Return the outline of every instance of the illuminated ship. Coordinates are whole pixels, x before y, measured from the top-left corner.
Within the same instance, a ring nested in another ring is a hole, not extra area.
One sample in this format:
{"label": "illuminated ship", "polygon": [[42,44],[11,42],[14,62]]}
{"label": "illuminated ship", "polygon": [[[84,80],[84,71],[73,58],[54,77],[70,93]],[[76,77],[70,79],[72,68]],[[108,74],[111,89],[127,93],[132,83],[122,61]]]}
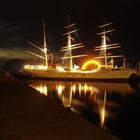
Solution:
{"label": "illuminated ship", "polygon": [[[68,32],[64,34],[67,38],[67,46],[63,47],[61,51],[65,53],[64,57],[60,58],[64,61],[62,62],[66,61],[67,66],[57,64],[55,68],[52,68],[48,63],[49,54],[48,53],[48,49],[46,43],[45,28],[45,24],[43,24],[44,26],[43,25],[44,42],[43,49],[39,48],[38,47],[34,45],[37,48],[41,50],[44,54],[44,56],[40,56],[31,52],[28,51],[28,52],[41,58],[45,60],[45,65],[25,65],[25,71],[29,73],[32,77],[33,78],[47,79],[60,80],[69,80],[69,81],[73,80],[92,81],[97,81],[112,82],[110,81],[119,82],[128,82],[128,79],[133,75],[135,75],[135,70],[130,69],[126,69],[124,68],[120,70],[116,69],[113,70],[113,62],[111,66],[109,65],[108,64],[107,60],[109,57],[113,58],[118,57],[123,57],[121,56],[108,56],[107,54],[107,50],[119,47],[117,45],[119,44],[113,44],[107,45],[106,42],[106,38],[107,40],[106,34],[113,31],[114,30],[110,30],[106,31],[105,28],[106,27],[112,23],[103,24],[105,25],[100,26],[100,28],[104,28],[104,31],[98,34],[102,36],[102,45],[98,47],[95,48],[95,50],[101,50],[104,52],[103,55],[97,58],[104,58],[105,62],[105,65],[100,65],[100,63],[94,60],[89,61],[84,64],[82,68],[80,68],[74,64],[73,59],[86,56],[85,54],[81,55],[73,55],[72,51],[76,49],[80,49],[80,48],[84,47],[81,43],[73,44],[73,40],[74,40],[73,36],[77,31],[78,30],[74,28],[76,24],[69,24],[69,20],[68,22],[68,26],[64,27],[69,30],[68,31]],[[97,68],[96,69],[88,70],[86,68],[87,66],[92,64],[97,66]],[[104,66],[104,71],[103,69]]]}

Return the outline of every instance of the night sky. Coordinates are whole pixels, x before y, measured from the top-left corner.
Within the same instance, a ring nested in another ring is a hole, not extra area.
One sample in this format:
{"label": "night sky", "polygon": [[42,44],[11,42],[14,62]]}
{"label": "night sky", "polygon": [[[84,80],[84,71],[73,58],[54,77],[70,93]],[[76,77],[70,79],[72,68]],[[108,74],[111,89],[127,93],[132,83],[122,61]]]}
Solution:
{"label": "night sky", "polygon": [[[29,41],[32,42],[40,46],[42,43],[42,19],[44,18],[46,23],[46,27],[48,40],[50,49],[58,51],[62,47],[65,45],[65,40],[62,35],[64,32],[64,28],[67,24],[67,15],[70,15],[70,22],[76,22],[79,29],[78,33],[84,45],[86,46],[87,50],[92,51],[95,46],[100,45],[100,41],[97,35],[98,29],[97,31],[98,26],[102,24],[103,18],[106,18],[107,21],[112,22],[116,30],[116,42],[120,43],[128,60],[133,63],[140,61],[140,51],[139,38],[140,30],[139,12],[140,6],[138,1],[134,0],[130,1],[131,0],[60,0],[30,1],[22,1],[6,1],[0,4],[0,59],[11,55],[4,55],[2,50],[9,48],[8,54],[11,49],[13,54],[14,53],[12,49],[13,48],[25,49],[25,48],[32,47],[26,43]],[[19,58],[24,52],[16,52],[16,49],[15,50],[15,58],[17,54]]]}

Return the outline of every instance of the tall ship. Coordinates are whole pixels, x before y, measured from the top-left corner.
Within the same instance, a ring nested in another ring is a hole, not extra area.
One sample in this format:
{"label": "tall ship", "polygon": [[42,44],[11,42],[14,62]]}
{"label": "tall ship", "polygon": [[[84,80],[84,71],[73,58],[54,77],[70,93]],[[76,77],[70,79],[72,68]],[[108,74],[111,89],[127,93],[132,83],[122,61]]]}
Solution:
{"label": "tall ship", "polygon": [[[34,45],[37,48],[41,50],[44,54],[44,56],[41,56],[32,52],[28,52],[39,57],[43,59],[45,63],[41,65],[25,65],[24,70],[30,74],[32,78],[46,79],[61,80],[65,80],[69,81],[74,80],[91,81],[114,82],[128,82],[130,78],[132,78],[135,74],[136,76],[136,71],[133,69],[129,69],[125,67],[125,63],[123,63],[123,67],[119,68],[116,67],[118,66],[114,66],[114,59],[120,57],[125,57],[122,55],[108,55],[108,50],[112,50],[118,48],[119,48],[118,43],[111,44],[107,44],[107,40],[110,40],[107,36],[107,34],[112,32],[115,29],[106,30],[108,26],[112,24],[113,23],[106,23],[98,27],[104,30],[101,32],[97,34],[101,36],[102,41],[101,46],[95,47],[95,51],[100,51],[101,56],[95,57],[89,61],[84,63],[83,67],[78,67],[80,66],[74,64],[74,59],[87,56],[86,54],[74,55],[72,51],[82,49],[84,46],[80,43],[76,43],[75,44],[73,35],[79,30],[75,28],[76,23],[72,24],[71,25],[68,18],[68,26],[64,27],[67,31],[64,35],[67,39],[67,45],[64,47],[62,47],[61,52],[64,52],[64,56],[61,58],[62,62],[66,62],[65,63],[60,63],[55,66],[56,67],[51,67],[48,62],[50,55],[48,52],[48,50],[46,42],[45,27],[45,23],[43,23],[43,27],[44,43],[43,48],[40,48]],[[94,65],[94,69],[87,69],[90,65]],[[109,59],[111,59],[109,64]]]}

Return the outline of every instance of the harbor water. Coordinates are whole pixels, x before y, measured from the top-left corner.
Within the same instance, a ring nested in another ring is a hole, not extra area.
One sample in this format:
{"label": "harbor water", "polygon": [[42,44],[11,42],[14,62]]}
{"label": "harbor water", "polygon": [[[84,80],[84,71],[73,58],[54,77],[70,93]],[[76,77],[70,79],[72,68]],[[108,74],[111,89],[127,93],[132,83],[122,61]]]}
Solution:
{"label": "harbor water", "polygon": [[44,94],[50,98],[50,100],[52,100],[59,103],[65,107],[66,108],[72,111],[81,116],[100,127],[122,139],[134,139],[139,137],[140,138],[138,130],[139,130],[140,120],[140,93],[138,89],[140,85],[137,85],[137,89],[136,89],[129,84],[127,83],[104,83],[86,82],[56,81],[38,80],[35,80],[31,81],[26,81],[29,85],[39,91],[40,94]]}

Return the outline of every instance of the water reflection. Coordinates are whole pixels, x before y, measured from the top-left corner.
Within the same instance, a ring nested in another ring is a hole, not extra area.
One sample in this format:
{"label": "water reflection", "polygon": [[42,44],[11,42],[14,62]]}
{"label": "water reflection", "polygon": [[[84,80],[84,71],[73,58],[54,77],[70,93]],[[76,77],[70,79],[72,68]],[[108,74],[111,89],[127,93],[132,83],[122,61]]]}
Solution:
{"label": "water reflection", "polygon": [[50,81],[35,81],[30,84],[30,85],[37,90],[42,94],[44,94],[52,99],[58,100],[62,103],[64,107],[69,108],[73,111],[83,116],[104,128],[108,128],[108,124],[117,117],[119,111],[117,110],[120,110],[124,100],[125,100],[126,95],[130,94],[134,94],[134,93],[133,89],[128,85],[130,84],[123,83],[125,84],[113,83],[94,83],[86,82],[88,83],[82,82],[70,82]]}

